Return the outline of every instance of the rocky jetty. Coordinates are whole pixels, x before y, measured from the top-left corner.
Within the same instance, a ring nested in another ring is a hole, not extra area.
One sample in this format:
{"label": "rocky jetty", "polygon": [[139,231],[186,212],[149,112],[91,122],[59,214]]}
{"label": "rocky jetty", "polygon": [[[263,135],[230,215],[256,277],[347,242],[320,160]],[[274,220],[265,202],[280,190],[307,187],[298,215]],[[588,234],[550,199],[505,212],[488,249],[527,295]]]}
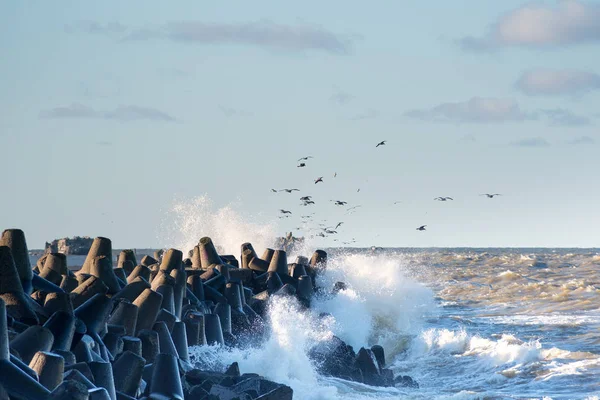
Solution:
{"label": "rocky jetty", "polygon": [[91,247],[94,239],[86,236],[82,237],[76,236],[72,238],[68,238],[56,239],[51,242],[45,242],[45,253],[61,253],[67,255],[87,255]]}
{"label": "rocky jetty", "polygon": [[[53,400],[84,399],[271,400],[287,400],[293,397],[292,389],[248,371],[241,372],[236,362],[218,371],[204,369],[188,352],[188,347],[209,345],[238,346],[259,345],[269,337],[267,304],[289,297],[297,299],[302,306],[308,308],[315,293],[334,295],[341,285],[332,291],[315,286],[315,277],[327,267],[327,253],[318,249],[311,258],[299,257],[292,263],[288,263],[286,251],[268,249],[259,257],[250,243],[241,244],[241,257],[219,254],[210,238],[203,237],[184,261],[182,251],[171,249],[137,260],[134,251],[123,250],[113,266],[111,240],[101,237],[93,239],[82,268],[75,273],[67,269],[66,254],[52,252],[41,258],[33,268],[29,263],[25,235],[19,229],[5,230],[0,240],[0,399]],[[381,347],[362,348],[357,352],[336,336],[313,347],[309,354],[321,373],[372,385],[391,386],[395,384],[391,370],[385,368],[384,353]],[[405,384],[405,377],[396,377],[396,383]]]}

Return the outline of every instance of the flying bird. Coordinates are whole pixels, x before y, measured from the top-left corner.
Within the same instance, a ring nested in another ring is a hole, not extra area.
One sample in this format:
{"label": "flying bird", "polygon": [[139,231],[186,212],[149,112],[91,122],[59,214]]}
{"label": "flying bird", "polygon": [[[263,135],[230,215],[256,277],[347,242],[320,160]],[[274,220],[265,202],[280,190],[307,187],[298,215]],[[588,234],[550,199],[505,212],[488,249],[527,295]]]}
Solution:
{"label": "flying bird", "polygon": [[416,229],[416,230],[421,231],[425,231],[426,229],[425,227],[428,225],[423,225],[417,228]]}
{"label": "flying bird", "polygon": [[449,197],[436,197],[438,198],[434,198],[434,200],[442,201],[453,200],[453,198]]}
{"label": "flying bird", "polygon": [[337,172],[335,172],[333,177],[335,177],[333,178],[337,177]]}
{"label": "flying bird", "polygon": [[346,211],[351,211],[363,206],[359,205],[356,205],[358,206],[354,206],[352,207],[347,209]]}
{"label": "flying bird", "polygon": [[335,227],[334,229],[336,229],[340,227],[343,223],[344,222],[339,222]]}
{"label": "flying bird", "polygon": [[311,204],[315,204],[315,202],[310,200],[305,200],[303,204],[301,205],[306,206],[307,206]]}
{"label": "flying bird", "polygon": [[272,192],[276,193],[279,192],[275,189],[271,189]]}
{"label": "flying bird", "polygon": [[299,199],[302,201],[307,201],[312,199],[312,196],[304,196]]}
{"label": "flying bird", "polygon": [[323,177],[320,177],[316,179],[314,183],[316,184],[320,182],[323,182]]}
{"label": "flying bird", "polygon": [[347,204],[348,203],[344,201],[334,200],[330,200],[336,204],[334,205],[342,206]]}
{"label": "flying bird", "polygon": [[307,157],[303,157],[297,160],[299,162],[301,161],[305,161],[311,158],[314,158],[311,156],[305,156]]}
{"label": "flying bird", "polygon": [[357,193],[361,191],[361,189],[359,187],[357,190]]}
{"label": "flying bird", "polygon": [[299,191],[299,189],[295,189],[296,188],[292,189],[283,189],[280,191],[284,191],[288,193],[292,193],[294,191]]}
{"label": "flying bird", "polygon": [[283,214],[292,214],[292,212],[287,210],[280,209],[280,212]]}
{"label": "flying bird", "polygon": [[482,196],[487,196],[488,198],[492,198],[496,196],[500,196],[502,194],[497,193],[493,194],[484,193],[486,194],[479,194]]}
{"label": "flying bird", "polygon": [[306,164],[305,163],[301,163],[296,167],[301,168],[306,166]]}
{"label": "flying bird", "polygon": [[380,142],[376,145],[376,148],[380,146],[386,145],[386,142],[388,141],[385,140]]}
{"label": "flying bird", "polygon": [[401,201],[397,201],[393,203],[395,205],[403,202]]}

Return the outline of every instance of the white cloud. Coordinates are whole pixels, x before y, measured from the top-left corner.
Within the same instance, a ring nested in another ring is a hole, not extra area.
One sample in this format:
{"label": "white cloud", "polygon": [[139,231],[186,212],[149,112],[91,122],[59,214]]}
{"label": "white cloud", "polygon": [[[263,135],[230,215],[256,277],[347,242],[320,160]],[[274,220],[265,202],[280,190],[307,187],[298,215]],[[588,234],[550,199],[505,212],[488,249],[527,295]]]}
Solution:
{"label": "white cloud", "polygon": [[480,37],[465,37],[460,41],[464,48],[474,50],[486,50],[504,46],[520,46],[542,48],[572,45],[584,43],[600,42],[600,4],[575,0],[557,0],[553,5],[540,3],[525,5],[502,16],[490,29],[487,35]]}
{"label": "white cloud", "polygon": [[473,97],[469,100],[464,102],[448,103],[443,103],[429,109],[419,109],[407,111],[404,115],[410,117],[428,121],[441,122],[468,123],[489,123],[518,122],[536,118],[534,116],[523,112],[516,101],[508,99]]}
{"label": "white cloud", "polygon": [[588,136],[582,136],[573,139],[568,142],[568,144],[575,145],[589,145],[597,143],[594,139]]}
{"label": "white cloud", "polygon": [[349,36],[336,34],[322,27],[313,25],[292,25],[280,24],[265,20],[242,23],[209,23],[198,21],[183,21],[171,22],[155,28],[133,29],[124,39],[129,40],[141,40],[164,39],[182,43],[219,45],[224,44],[230,44],[247,45],[291,51],[320,50],[335,54],[346,54],[350,52],[352,40]]}
{"label": "white cloud", "polygon": [[119,106],[114,110],[103,113],[103,118],[117,120],[123,122],[137,120],[146,120],[169,121],[175,121],[175,118],[164,112],[153,108],[143,107],[132,105],[125,106]]}
{"label": "white cloud", "polygon": [[592,123],[588,117],[575,114],[568,110],[560,108],[556,108],[554,109],[549,109],[539,111],[547,117],[549,121],[549,125],[553,126],[568,127],[575,127],[589,125]]}
{"label": "white cloud", "polygon": [[113,110],[107,111],[97,111],[90,107],[78,103],[74,103],[69,106],[64,106],[52,108],[47,110],[43,110],[39,113],[39,117],[43,119],[71,119],[75,118],[86,119],[102,119],[115,120],[123,122],[138,120],[146,120],[165,121],[170,122],[175,121],[175,118],[164,112],[153,108],[130,105],[123,105],[119,106]]}
{"label": "white cloud", "polygon": [[534,96],[541,96],[572,95],[594,90],[600,89],[600,75],[596,73],[583,71],[563,69],[564,70],[557,70],[538,68],[524,72],[516,83],[516,87],[527,95]]}
{"label": "white cloud", "polygon": [[550,146],[550,143],[543,138],[539,137],[535,137],[533,138],[528,138],[512,142],[511,143],[512,146],[523,147],[546,147]]}

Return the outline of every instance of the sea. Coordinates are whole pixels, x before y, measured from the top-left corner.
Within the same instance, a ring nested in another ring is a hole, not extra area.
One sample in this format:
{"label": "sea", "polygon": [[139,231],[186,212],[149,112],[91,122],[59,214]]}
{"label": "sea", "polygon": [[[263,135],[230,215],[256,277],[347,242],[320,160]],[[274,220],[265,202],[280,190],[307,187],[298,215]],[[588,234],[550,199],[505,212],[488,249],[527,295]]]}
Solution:
{"label": "sea", "polygon": [[[270,305],[268,313],[269,338],[259,345],[244,349],[204,346],[190,348],[190,354],[200,368],[223,368],[237,360],[242,372],[253,372],[293,387],[295,399],[545,399],[599,399],[600,392],[600,249],[472,248],[422,249],[400,248],[337,248],[327,249],[329,257],[327,268],[317,279],[319,287],[330,288],[337,282],[346,282],[346,288],[334,296],[313,299],[311,310],[303,311],[294,299],[281,300]],[[387,366],[397,375],[409,375],[419,384],[418,388],[394,387],[389,388],[375,387],[320,375],[307,355],[309,347],[335,334],[358,351],[360,347],[378,344],[384,346]],[[76,258],[70,257],[70,264],[79,262]]]}

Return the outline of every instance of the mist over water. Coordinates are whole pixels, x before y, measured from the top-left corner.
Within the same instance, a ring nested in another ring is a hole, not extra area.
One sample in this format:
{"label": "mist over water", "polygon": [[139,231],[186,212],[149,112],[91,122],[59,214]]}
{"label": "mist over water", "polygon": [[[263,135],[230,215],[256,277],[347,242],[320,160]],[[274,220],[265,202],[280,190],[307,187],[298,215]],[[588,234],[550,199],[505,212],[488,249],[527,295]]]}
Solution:
{"label": "mist over water", "polygon": [[[270,334],[265,342],[254,347],[235,349],[213,346],[193,347],[190,352],[199,367],[223,368],[237,360],[242,372],[254,372],[292,387],[297,399],[597,399],[600,389],[600,283],[597,273],[600,260],[597,250],[492,250],[456,249],[436,250],[394,249],[374,251],[367,249],[329,249],[328,269],[316,280],[319,287],[330,288],[338,281],[348,286],[335,295],[313,299],[311,310],[303,310],[294,299],[281,299],[269,305],[268,322]],[[238,255],[241,243],[250,241],[258,253],[274,244],[275,224],[262,225],[258,219],[242,215],[232,206],[215,210],[206,196],[191,200],[175,202],[168,217],[176,222],[165,231],[167,246],[188,250],[203,236],[210,236],[223,252]],[[397,375],[409,375],[419,383],[419,388],[378,388],[319,375],[307,354],[312,345],[337,335],[356,350],[379,343],[385,348],[387,365]],[[317,248],[313,242],[296,252],[308,256]]]}

